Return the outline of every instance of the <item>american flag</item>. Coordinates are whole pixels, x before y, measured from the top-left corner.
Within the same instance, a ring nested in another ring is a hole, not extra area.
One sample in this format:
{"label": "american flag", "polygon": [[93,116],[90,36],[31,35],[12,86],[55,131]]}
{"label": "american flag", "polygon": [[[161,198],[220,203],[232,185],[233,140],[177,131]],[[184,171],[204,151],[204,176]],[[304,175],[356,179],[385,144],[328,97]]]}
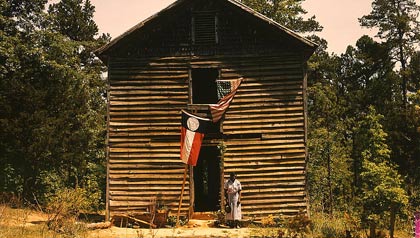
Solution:
{"label": "american flag", "polygon": [[215,123],[219,121],[229,106],[234,97],[236,93],[238,88],[242,81],[242,77],[238,79],[234,80],[219,80],[215,83],[217,83],[217,88],[219,100],[217,104],[213,104],[209,105],[209,109],[211,113],[213,123]]}

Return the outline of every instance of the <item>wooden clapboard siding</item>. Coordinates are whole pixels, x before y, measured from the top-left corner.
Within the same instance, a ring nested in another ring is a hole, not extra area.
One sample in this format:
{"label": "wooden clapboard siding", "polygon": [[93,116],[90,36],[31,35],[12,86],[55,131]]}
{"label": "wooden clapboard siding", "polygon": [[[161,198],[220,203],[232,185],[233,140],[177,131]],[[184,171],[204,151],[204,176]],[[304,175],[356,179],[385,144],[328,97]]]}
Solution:
{"label": "wooden clapboard siding", "polygon": [[270,214],[279,214],[292,215],[301,210],[306,210],[305,171],[306,167],[304,98],[303,93],[303,73],[302,60],[295,56],[268,57],[268,60],[251,58],[240,66],[230,69],[222,70],[223,77],[232,78],[245,75],[245,80],[238,91],[226,115],[223,125],[223,132],[228,135],[233,134],[261,133],[261,139],[245,140],[232,140],[226,142],[226,150],[224,157],[225,179],[230,171],[236,171],[243,186],[243,213],[247,216],[255,216],[260,217]]}
{"label": "wooden clapboard siding", "polygon": [[[221,174],[227,179],[229,172],[236,171],[243,186],[243,213],[246,217],[255,216],[259,218],[272,214],[292,215],[307,208],[306,181],[306,114],[305,93],[306,87],[305,62],[315,49],[316,45],[238,2],[231,0],[179,0],[165,10],[137,25],[99,50],[98,55],[108,66],[109,91],[107,149],[108,164],[107,173],[107,206],[109,214],[147,212],[154,200],[176,212],[179,202],[184,169],[179,157],[181,108],[205,117],[208,112],[206,105],[190,105],[190,75],[193,68],[217,68],[221,79],[244,79],[220,125],[220,133],[212,133],[205,137],[203,145],[225,145],[226,149],[222,154]],[[188,174],[185,195],[181,208],[184,216],[193,210],[194,194],[194,181],[192,171]],[[204,31],[205,35],[196,35]]]}
{"label": "wooden clapboard siding", "polygon": [[[243,55],[192,57],[166,57],[149,59],[117,58],[111,60],[109,78],[110,87],[109,94],[110,103],[109,116],[109,193],[111,214],[122,212],[146,212],[151,201],[157,198],[173,211],[177,209],[180,193],[184,167],[179,158],[180,110],[188,108],[188,91],[189,69],[193,67],[216,67],[220,69],[222,79],[231,79],[242,77],[243,81],[222,123],[222,129],[225,136],[236,135],[260,134],[259,138],[247,139],[225,139],[226,150],[223,156],[225,179],[230,171],[237,172],[244,188],[243,195],[243,215],[261,217],[268,214],[293,214],[306,208],[305,169],[305,145],[303,79],[303,71],[301,55],[288,54],[263,56]],[[190,205],[189,177],[182,207],[183,214],[187,213]]]}
{"label": "wooden clapboard siding", "polygon": [[[174,211],[178,205],[183,177],[184,167],[179,158],[179,141],[158,141],[169,135],[179,139],[180,127],[180,109],[188,103],[188,85],[186,81],[188,77],[188,69],[185,63],[181,65],[175,62],[134,61],[130,59],[115,59],[110,62],[109,81],[110,85],[109,94],[110,105],[109,112],[110,119],[109,126],[109,185],[110,211],[111,215],[130,212],[137,213],[147,212],[154,200]],[[189,183],[187,183],[182,210],[183,214],[187,214],[189,207]]]}

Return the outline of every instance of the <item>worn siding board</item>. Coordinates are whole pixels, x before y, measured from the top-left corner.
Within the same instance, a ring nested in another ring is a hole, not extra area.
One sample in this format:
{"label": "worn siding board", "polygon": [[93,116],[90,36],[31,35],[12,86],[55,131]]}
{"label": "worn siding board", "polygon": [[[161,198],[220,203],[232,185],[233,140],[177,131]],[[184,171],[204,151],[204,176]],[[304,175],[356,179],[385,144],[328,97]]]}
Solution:
{"label": "worn siding board", "polygon": [[[109,191],[111,216],[120,212],[125,213],[129,212],[136,213],[147,212],[155,199],[174,210],[178,205],[184,167],[179,161],[179,143],[153,141],[153,138],[172,136],[179,138],[179,109],[185,105],[188,99],[188,87],[185,83],[185,78],[188,78],[188,67],[180,67],[176,64],[162,65],[149,65],[143,61],[136,61],[129,63],[123,60],[110,61],[109,82],[110,86],[109,91],[110,106],[109,113],[110,118],[109,127]],[[189,187],[187,182],[186,192],[182,208],[183,213],[188,212],[189,200]]]}
{"label": "worn siding board", "polygon": [[[145,212],[153,199],[157,197],[173,211],[177,210],[180,193],[184,167],[179,158],[180,118],[180,109],[188,109],[188,86],[189,68],[194,67],[216,67],[221,69],[221,79],[245,78],[228,111],[222,124],[222,131],[228,137],[224,141],[227,147],[223,157],[225,179],[230,171],[236,171],[244,187],[243,196],[243,212],[246,217],[255,215],[259,217],[276,213],[293,214],[306,208],[305,171],[305,132],[302,59],[301,55],[285,54],[264,56],[251,55],[168,57],[144,59],[126,58],[113,58],[109,65],[110,100],[109,117],[109,192],[111,216],[120,212]],[[187,215],[190,205],[189,176],[182,206],[182,213]],[[231,135],[260,134],[259,138],[243,139],[229,139]]]}
{"label": "worn siding board", "polygon": [[269,214],[281,214],[291,215],[306,209],[305,170],[305,146],[303,80],[304,73],[301,59],[292,56],[286,57],[279,57],[271,57],[267,60],[252,60],[232,69],[222,70],[224,78],[233,78],[237,75],[246,75],[245,79],[225,116],[225,120],[223,124],[223,132],[228,135],[233,134],[261,133],[263,138],[252,140],[232,140],[226,142],[226,150],[224,157],[225,176],[233,170],[237,173],[244,187],[243,196],[243,213],[249,216],[255,215],[260,217]]}

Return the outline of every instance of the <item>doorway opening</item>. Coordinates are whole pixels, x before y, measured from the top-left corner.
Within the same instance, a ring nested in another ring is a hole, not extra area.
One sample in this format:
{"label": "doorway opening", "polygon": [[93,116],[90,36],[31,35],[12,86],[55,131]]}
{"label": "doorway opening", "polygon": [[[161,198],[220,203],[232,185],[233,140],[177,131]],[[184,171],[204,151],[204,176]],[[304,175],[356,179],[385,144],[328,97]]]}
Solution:
{"label": "doorway opening", "polygon": [[194,204],[194,212],[203,212],[218,211],[220,208],[220,200],[221,202],[220,193],[220,189],[221,183],[220,178],[221,174],[220,163],[220,154],[219,149],[215,146],[202,146],[199,156],[197,164],[194,168],[194,195],[195,199]]}

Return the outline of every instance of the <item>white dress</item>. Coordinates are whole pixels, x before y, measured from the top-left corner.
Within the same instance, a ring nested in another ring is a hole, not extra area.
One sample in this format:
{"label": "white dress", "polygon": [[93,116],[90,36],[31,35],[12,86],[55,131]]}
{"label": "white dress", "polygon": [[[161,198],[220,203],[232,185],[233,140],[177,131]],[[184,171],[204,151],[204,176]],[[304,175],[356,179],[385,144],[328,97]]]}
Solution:
{"label": "white dress", "polygon": [[229,179],[225,182],[224,187],[224,189],[227,190],[228,197],[228,201],[226,202],[229,202],[231,208],[231,212],[226,214],[226,219],[229,220],[241,220],[242,216],[241,215],[241,204],[237,205],[237,203],[239,199],[239,193],[242,189],[241,184],[236,178],[233,182]]}

